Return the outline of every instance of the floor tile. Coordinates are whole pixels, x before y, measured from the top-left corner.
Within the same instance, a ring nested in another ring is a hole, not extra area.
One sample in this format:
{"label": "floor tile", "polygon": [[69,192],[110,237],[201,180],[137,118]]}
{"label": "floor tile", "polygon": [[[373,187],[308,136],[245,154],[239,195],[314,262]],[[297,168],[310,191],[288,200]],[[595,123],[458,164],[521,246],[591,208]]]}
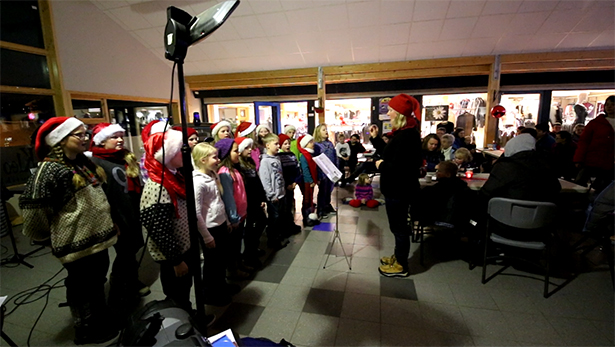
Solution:
{"label": "floor tile", "polygon": [[449,286],[458,305],[470,307],[492,309],[499,309],[495,302],[491,297],[488,289],[478,284],[468,285],[451,283]]}
{"label": "floor tile", "polygon": [[380,295],[385,297],[389,297],[401,299],[414,300],[418,300],[416,289],[414,285],[414,280],[407,278],[393,278],[381,276],[380,281]]}
{"label": "floor tile", "polygon": [[[378,269],[380,263],[378,259],[363,258],[359,257],[355,258],[353,257],[351,262],[352,268],[352,273],[368,274],[369,275],[375,274],[379,274]],[[347,266],[346,269],[347,271]]]}
{"label": "floor tile", "polygon": [[509,339],[511,339],[514,335],[513,331],[508,322],[500,311],[467,307],[459,307],[471,336],[503,337]]}
{"label": "floor tile", "polygon": [[513,332],[516,340],[520,342],[543,345],[563,345],[564,341],[544,317],[542,314],[534,314],[511,312],[502,312],[505,318]]}
{"label": "floor tile", "polygon": [[313,288],[317,288],[330,290],[341,291],[345,291],[348,274],[347,272],[334,271],[327,269],[324,270],[319,270],[316,275],[316,276],[312,285]]}
{"label": "floor tile", "polygon": [[321,269],[324,262],[324,253],[320,255],[312,253],[304,253],[300,252],[295,258],[292,263],[290,267],[298,267],[314,269]]}
{"label": "floor tile", "polygon": [[262,306],[266,306],[277,288],[278,284],[274,283],[257,281],[251,281],[247,286],[243,288],[240,292],[233,297],[233,302],[237,302],[247,304]]}
{"label": "floor tile", "polygon": [[374,208],[370,208],[366,206],[361,206],[361,210],[364,211],[379,211],[380,206]]}
{"label": "floor tile", "polygon": [[230,328],[237,334],[249,335],[265,308],[261,306],[252,305],[234,302],[229,306],[225,312],[214,324],[211,328],[221,331]]}
{"label": "floor tile", "polygon": [[346,293],[357,293],[375,295],[380,295],[380,274],[372,274],[370,275],[366,274],[352,273],[351,271],[348,275],[346,286]]}
{"label": "floor tile", "polygon": [[338,222],[341,226],[341,224],[346,224],[355,225],[358,223],[359,217],[357,216],[353,216],[341,215],[339,216],[338,217]]}
{"label": "floor tile", "polygon": [[272,307],[277,308],[294,311],[302,311],[308,296],[310,292],[310,288],[305,286],[296,286],[284,284],[279,284],[276,290],[273,294],[269,302],[268,307]]}
{"label": "floor tile", "polygon": [[418,328],[410,328],[398,325],[388,324],[381,324],[381,346],[402,346],[406,347],[411,346],[425,346],[432,345],[433,337],[433,331],[430,331]]}
{"label": "floor tile", "polygon": [[287,271],[284,277],[280,283],[285,284],[297,286],[304,286],[311,287],[317,272],[316,269],[305,268],[296,266],[291,266]]}
{"label": "floor tile", "polygon": [[364,321],[346,318],[340,318],[335,345],[338,346],[380,346],[380,341],[381,325],[378,323]]}
{"label": "floor tile", "polygon": [[[613,343],[604,335],[604,333],[596,328],[592,321],[584,319],[557,317],[551,317],[547,320],[566,344],[570,346],[605,346]],[[611,333],[613,329],[612,321],[611,324]]]}
{"label": "floor tile", "polygon": [[341,315],[340,317],[363,321],[368,321],[380,323],[380,318],[381,311],[380,306],[381,302],[380,297],[381,296],[346,292],[344,298]]}
{"label": "floor tile", "polygon": [[596,327],[605,338],[612,343],[615,341],[615,326],[614,326],[612,321],[595,321],[591,320],[592,324]]}
{"label": "floor tile", "polygon": [[333,346],[335,343],[336,335],[339,322],[339,318],[323,315],[303,312],[300,317],[295,330],[291,339],[292,343],[298,346]]}
{"label": "floor tile", "polygon": [[356,257],[375,259],[380,259],[380,246],[367,245],[355,244],[352,251],[353,256]]}
{"label": "floor tile", "polygon": [[342,309],[344,294],[343,292],[331,290],[315,288],[311,288],[305,303],[303,310],[303,312],[312,313],[336,317],[340,317]]}
{"label": "floor tile", "polygon": [[447,283],[435,282],[428,281],[422,280],[414,280],[415,289],[417,293],[417,297],[418,301],[425,302],[429,302],[445,304],[456,305],[456,301],[454,297],[452,292]]}
{"label": "floor tile", "polygon": [[377,234],[366,234],[368,235],[358,233],[355,237],[354,241],[355,245],[369,245],[375,247],[379,247],[380,245],[380,236]]}
{"label": "floor tile", "polygon": [[473,336],[474,346],[486,346],[490,347],[495,346],[524,346],[527,344],[512,340],[506,339],[502,337],[493,337],[477,336]]}
{"label": "floor tile", "polygon": [[329,243],[329,244],[325,253],[328,254],[338,256],[352,256],[353,254],[353,244],[346,243],[342,243],[343,247],[343,250],[341,245],[339,239],[335,239],[333,243]]}
{"label": "floor tile", "polygon": [[254,281],[258,281],[276,283],[280,283],[285,274],[289,267],[289,266],[285,265],[271,264],[262,269],[256,273],[254,277]]}
{"label": "floor tile", "polygon": [[306,241],[328,242],[331,242],[335,234],[329,231],[321,231],[313,230],[310,234],[306,239]]}
{"label": "floor tile", "polygon": [[313,253],[321,255],[324,254],[329,243],[328,241],[305,241],[299,252],[300,254],[303,253]]}
{"label": "floor tile", "polygon": [[345,233],[355,233],[357,229],[357,225],[355,224],[340,224],[338,227],[339,231]]}
{"label": "floor tile", "polygon": [[419,302],[420,310],[426,329],[445,332],[465,335],[469,335],[469,331],[462,315],[458,307],[454,305],[448,305],[424,302]]}
{"label": "floor tile", "polygon": [[492,298],[496,304],[499,310],[509,312],[517,312],[537,314],[541,312],[540,311],[532,299],[524,292],[502,289],[498,288],[498,289],[493,288],[488,290]]}
{"label": "floor tile", "polygon": [[252,337],[264,337],[276,342],[285,339],[286,341],[290,341],[300,316],[302,312],[296,311],[291,311],[270,307],[266,307],[249,335]]}
{"label": "floor tile", "polygon": [[409,300],[381,297],[381,310],[380,314],[382,325],[391,325],[409,327],[415,329],[424,329],[424,322],[420,310],[420,306],[418,302]]}
{"label": "floor tile", "polygon": [[433,346],[474,346],[474,341],[472,337],[468,335],[457,334],[451,333],[438,332],[434,332],[431,336],[430,344]]}

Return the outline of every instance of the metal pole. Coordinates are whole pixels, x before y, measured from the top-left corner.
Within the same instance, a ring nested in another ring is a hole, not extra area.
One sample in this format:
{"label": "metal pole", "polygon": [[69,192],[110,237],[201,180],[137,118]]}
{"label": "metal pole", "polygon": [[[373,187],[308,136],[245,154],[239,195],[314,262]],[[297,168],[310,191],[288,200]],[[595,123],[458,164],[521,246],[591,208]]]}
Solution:
{"label": "metal pole", "polygon": [[193,169],[191,155],[191,150],[188,144],[186,106],[186,97],[183,65],[183,61],[177,62],[179,91],[179,97],[181,105],[180,110],[180,116],[182,127],[183,142],[182,151],[183,166],[182,171],[185,181],[187,210],[191,243],[189,268],[194,280],[194,291],[196,299],[197,319],[197,330],[204,334],[206,333],[206,324],[204,324],[205,312],[205,307],[203,285],[201,276],[200,255],[200,243],[201,237],[198,231],[194,187],[192,173]]}

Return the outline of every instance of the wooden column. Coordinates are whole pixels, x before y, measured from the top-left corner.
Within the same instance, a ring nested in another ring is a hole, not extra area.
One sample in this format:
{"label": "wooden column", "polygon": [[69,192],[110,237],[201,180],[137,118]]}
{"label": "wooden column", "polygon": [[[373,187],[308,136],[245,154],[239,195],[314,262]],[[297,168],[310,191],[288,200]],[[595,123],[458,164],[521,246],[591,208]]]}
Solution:
{"label": "wooden column", "polygon": [[53,19],[51,11],[51,3],[47,0],[39,0],[38,2],[43,36],[49,73],[51,88],[54,92],[53,97],[56,116],[73,116],[72,103],[69,95],[64,89],[61,69],[55,45],[55,36],[53,24]]}
{"label": "wooden column", "polygon": [[485,132],[483,147],[486,147],[495,140],[498,129],[497,124],[499,121],[491,116],[491,108],[494,106],[499,104],[500,100],[500,96],[499,92],[500,86],[501,68],[500,55],[496,55],[494,61],[491,65],[488,84],[488,94],[486,102]]}
{"label": "wooden column", "polygon": [[[319,108],[325,109],[326,92],[325,89],[325,78],[323,68],[319,66],[317,77],[317,101],[316,106]],[[319,119],[319,124],[325,123],[325,113],[323,112],[317,114]]]}

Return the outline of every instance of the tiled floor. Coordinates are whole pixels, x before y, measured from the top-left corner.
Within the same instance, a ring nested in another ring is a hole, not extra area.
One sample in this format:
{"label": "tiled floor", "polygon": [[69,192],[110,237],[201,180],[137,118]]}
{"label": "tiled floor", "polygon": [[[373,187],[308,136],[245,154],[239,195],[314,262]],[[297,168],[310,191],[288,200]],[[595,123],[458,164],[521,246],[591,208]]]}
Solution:
{"label": "tiled floor", "polygon": [[[339,234],[345,251],[351,263],[350,270],[338,240],[333,245],[332,218],[324,221],[319,230],[306,230],[290,239],[292,244],[267,258],[266,265],[251,281],[242,282],[243,290],[235,296],[232,304],[225,308],[206,307],[219,317],[210,333],[230,328],[239,335],[268,338],[277,341],[283,338],[299,346],[353,346],[474,345],[478,346],[593,345],[614,346],[614,297],[608,269],[603,265],[589,264],[593,271],[584,272],[548,299],[542,298],[542,282],[524,277],[500,275],[485,285],[480,283],[481,267],[470,271],[466,262],[459,259],[457,251],[433,238],[426,246],[426,267],[418,264],[418,244],[412,244],[411,277],[403,279],[384,278],[378,274],[379,257],[393,253],[394,240],[389,230],[384,208],[360,210],[339,204]],[[64,288],[52,290],[46,309],[31,336],[30,345],[72,345],[72,333],[69,309],[57,307],[64,299]],[[35,267],[1,268],[1,294],[11,296],[25,289],[37,286],[55,274],[62,266],[46,250],[27,260]],[[31,328],[45,304],[45,298],[22,306],[6,318],[4,330],[19,345],[25,345]],[[157,276],[157,266],[146,256],[140,279],[152,284],[152,293],[145,301],[164,299]],[[18,238],[20,252],[25,253],[30,247],[26,240]],[[349,195],[349,189],[341,189],[338,199]],[[11,249],[6,236],[1,243]],[[511,274],[525,274],[515,270],[506,270]],[[2,257],[12,253],[3,248]],[[8,306],[9,311],[15,306],[12,302]]]}

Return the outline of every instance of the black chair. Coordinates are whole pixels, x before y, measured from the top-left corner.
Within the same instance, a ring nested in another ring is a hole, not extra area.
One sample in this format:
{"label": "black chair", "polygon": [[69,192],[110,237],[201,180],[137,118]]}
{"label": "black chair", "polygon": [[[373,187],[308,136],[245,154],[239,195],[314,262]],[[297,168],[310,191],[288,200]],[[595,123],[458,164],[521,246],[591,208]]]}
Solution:
{"label": "black chair", "polygon": [[[499,274],[506,270],[511,265],[506,261],[516,260],[531,264],[545,271],[543,295],[546,299],[549,295],[549,271],[551,259],[550,254],[554,237],[551,229],[555,220],[557,208],[555,204],[548,202],[540,202],[519,200],[503,198],[493,198],[489,201],[488,208],[489,219],[487,223],[483,263],[482,283],[485,284]],[[544,267],[539,263],[526,259],[524,255],[520,256],[512,256],[506,253],[516,250],[538,251],[547,259]],[[505,262],[499,270],[487,278],[487,264],[500,261]],[[505,253],[488,257],[490,245],[497,245],[505,249]],[[499,235],[503,233],[507,236]]]}

